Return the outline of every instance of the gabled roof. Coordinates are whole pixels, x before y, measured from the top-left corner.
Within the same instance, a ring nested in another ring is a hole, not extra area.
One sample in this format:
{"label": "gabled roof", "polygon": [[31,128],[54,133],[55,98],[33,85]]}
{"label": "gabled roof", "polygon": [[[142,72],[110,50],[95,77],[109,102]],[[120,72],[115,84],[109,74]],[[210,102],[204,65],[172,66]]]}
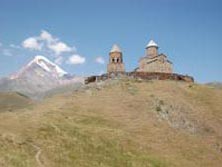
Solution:
{"label": "gabled roof", "polygon": [[152,40],[150,40],[146,47],[146,48],[153,47],[157,47],[158,49],[158,47],[157,43]]}
{"label": "gabled roof", "polygon": [[112,50],[111,48],[110,53],[115,52],[122,52],[120,48],[117,44],[115,44],[112,46]]}
{"label": "gabled roof", "polygon": [[171,64],[174,64],[169,60],[168,60],[166,55],[162,54],[159,55],[151,58],[146,56],[141,58],[140,58],[139,62],[140,61],[144,59],[150,60],[149,61],[149,63],[154,62],[158,60],[160,60],[158,59],[162,56],[165,57],[166,61],[167,62]]}

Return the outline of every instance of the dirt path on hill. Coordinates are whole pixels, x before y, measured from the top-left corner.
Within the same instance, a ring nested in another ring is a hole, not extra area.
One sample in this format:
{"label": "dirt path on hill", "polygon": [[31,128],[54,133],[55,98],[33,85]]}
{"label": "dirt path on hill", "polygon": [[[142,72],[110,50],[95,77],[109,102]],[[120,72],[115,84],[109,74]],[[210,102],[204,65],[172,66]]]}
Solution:
{"label": "dirt path on hill", "polygon": [[37,162],[39,167],[44,167],[44,166],[40,159],[40,154],[41,156],[42,151],[40,147],[34,144],[31,144],[35,149],[37,151],[35,157],[35,158]]}

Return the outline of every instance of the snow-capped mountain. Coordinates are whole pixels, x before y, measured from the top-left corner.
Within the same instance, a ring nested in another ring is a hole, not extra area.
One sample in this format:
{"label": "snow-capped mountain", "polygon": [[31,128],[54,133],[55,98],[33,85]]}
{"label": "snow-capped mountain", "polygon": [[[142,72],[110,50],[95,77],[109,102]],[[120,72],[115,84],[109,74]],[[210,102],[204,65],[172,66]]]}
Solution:
{"label": "snow-capped mountain", "polygon": [[46,58],[47,57],[41,56],[37,56],[25,66],[18,72],[9,77],[11,78],[9,79],[14,79],[19,78],[24,76],[26,72],[30,73],[30,70],[34,71],[36,74],[42,77],[47,73],[56,78],[58,78],[62,77],[68,73],[62,69],[57,65]]}
{"label": "snow-capped mountain", "polygon": [[35,58],[17,72],[6,78],[0,80],[0,91],[16,91],[32,97],[35,96],[41,96],[46,92],[52,89],[54,89],[58,87],[65,86],[71,84],[83,84],[84,82],[84,78],[80,77],[73,76],[69,74],[57,65],[46,58],[47,57],[41,56],[36,56]]}

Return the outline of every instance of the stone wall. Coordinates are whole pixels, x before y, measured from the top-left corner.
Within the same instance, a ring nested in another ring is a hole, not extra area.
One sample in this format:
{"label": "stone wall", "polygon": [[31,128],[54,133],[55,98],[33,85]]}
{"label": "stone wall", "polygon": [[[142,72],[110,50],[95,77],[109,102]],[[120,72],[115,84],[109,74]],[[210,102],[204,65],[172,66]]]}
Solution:
{"label": "stone wall", "polygon": [[121,78],[126,77],[136,79],[153,80],[172,80],[188,82],[194,82],[194,78],[190,76],[186,75],[184,75],[173,73],[165,73],[147,72],[125,72],[127,73],[121,72],[123,73],[116,73],[104,74],[100,76],[93,76],[86,78],[85,83],[87,84],[92,82],[103,81],[108,80],[106,79],[117,78]]}
{"label": "stone wall", "polygon": [[173,80],[189,82],[194,82],[194,78],[190,76],[187,75],[183,75],[174,73],[166,73],[150,72],[132,72],[128,73],[128,76],[135,78],[137,78],[149,80]]}
{"label": "stone wall", "polygon": [[150,57],[151,58],[158,56],[158,49],[155,47],[148,47],[150,48],[146,48],[146,56]]}
{"label": "stone wall", "polygon": [[109,65],[108,63],[107,69],[108,73],[117,72],[124,72],[125,71],[124,66],[124,64],[122,63],[110,63]]}
{"label": "stone wall", "polygon": [[172,65],[166,58],[162,57],[158,56],[160,57],[154,58],[156,59],[151,59],[147,57],[144,58],[140,60],[139,64],[139,68],[136,70],[139,72],[154,72],[167,73],[171,73],[173,72]]}

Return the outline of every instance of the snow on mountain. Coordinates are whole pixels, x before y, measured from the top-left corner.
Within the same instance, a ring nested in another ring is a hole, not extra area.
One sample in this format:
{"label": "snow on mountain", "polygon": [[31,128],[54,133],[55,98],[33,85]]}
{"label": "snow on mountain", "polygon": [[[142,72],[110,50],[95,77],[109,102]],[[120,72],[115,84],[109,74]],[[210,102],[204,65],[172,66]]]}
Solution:
{"label": "snow on mountain", "polygon": [[14,91],[22,93],[28,96],[41,96],[46,92],[52,89],[54,90],[59,87],[63,86],[79,84],[84,84],[84,78],[75,76],[69,74],[57,65],[46,58],[47,57],[41,56],[36,56],[36,57],[23,67],[17,72],[7,78],[1,79],[0,80],[0,91]]}
{"label": "snow on mountain", "polygon": [[[18,78],[25,72],[30,69],[33,65],[37,65],[43,69],[45,71],[52,74],[52,75],[57,77],[61,77],[67,74],[69,74],[57,65],[49,60],[45,57],[40,55],[38,55],[18,72],[16,73],[11,76],[10,75],[10,79],[13,79]],[[39,75],[41,75],[40,73]]]}
{"label": "snow on mountain", "polygon": [[60,76],[62,76],[68,73],[59,67],[59,66],[52,62],[47,59],[46,57],[38,55],[39,56],[37,56],[32,60],[34,61],[29,62],[31,63],[27,65],[30,66],[30,64],[35,63],[42,67],[44,69],[49,72],[52,72],[50,68],[47,66],[51,66],[53,70],[53,72],[55,72]]}

